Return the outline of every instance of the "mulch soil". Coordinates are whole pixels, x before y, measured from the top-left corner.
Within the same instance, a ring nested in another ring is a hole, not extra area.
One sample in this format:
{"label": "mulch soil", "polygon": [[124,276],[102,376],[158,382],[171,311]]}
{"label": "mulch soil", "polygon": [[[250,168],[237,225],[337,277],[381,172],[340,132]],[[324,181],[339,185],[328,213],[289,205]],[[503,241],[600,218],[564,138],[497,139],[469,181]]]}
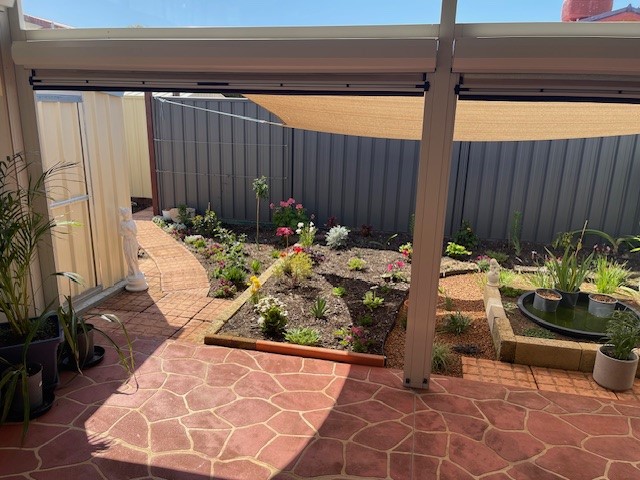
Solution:
{"label": "mulch soil", "polygon": [[[365,339],[369,342],[367,353],[382,354],[385,339],[395,320],[409,287],[408,283],[397,283],[385,282],[382,277],[389,263],[404,260],[397,250],[370,249],[352,246],[342,250],[333,250],[323,245],[313,245],[314,256],[324,258],[314,266],[312,276],[297,287],[292,287],[284,277],[272,276],[259,291],[263,295],[272,295],[285,303],[288,313],[288,328],[307,327],[315,329],[320,333],[320,346],[337,349],[347,348],[334,333],[338,329],[355,325],[362,325],[365,330]],[[219,333],[255,338],[265,338],[257,322],[258,315],[254,312],[252,302],[247,302],[223,327]],[[370,310],[362,304],[362,299],[366,292],[374,289],[376,295],[384,298],[384,304],[375,310]],[[326,300],[328,309],[324,318],[315,318],[310,312],[313,304],[319,296]],[[367,263],[364,271],[352,271],[347,266],[349,258],[359,257]],[[334,287],[342,287],[347,291],[344,296],[338,297],[333,294]],[[408,276],[409,264],[403,267]]]}
{"label": "mulch soil", "polygon": [[[467,356],[495,360],[496,354],[484,309],[483,290],[480,274],[465,274],[446,277],[441,279],[439,284],[444,294],[440,294],[438,303],[435,341],[449,345],[452,351],[450,365],[446,371],[439,373],[451,376],[462,377],[462,369],[461,356]],[[402,369],[404,365],[404,349],[406,333],[401,322],[397,322],[390,334],[385,347],[388,367]],[[458,311],[467,316],[471,319],[471,326],[467,331],[459,335],[446,332],[444,326],[450,314]],[[449,305],[450,310],[445,309],[445,295],[452,299],[453,305]],[[400,315],[407,315],[404,311]]]}

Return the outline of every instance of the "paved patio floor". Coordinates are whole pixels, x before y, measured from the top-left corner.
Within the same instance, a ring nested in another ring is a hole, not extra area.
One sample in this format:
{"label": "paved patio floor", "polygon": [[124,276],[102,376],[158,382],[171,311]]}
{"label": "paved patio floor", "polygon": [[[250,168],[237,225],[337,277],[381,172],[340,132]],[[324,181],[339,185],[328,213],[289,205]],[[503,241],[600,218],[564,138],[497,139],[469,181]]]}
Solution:
{"label": "paved patio floor", "polygon": [[[187,263],[183,247],[163,241],[152,223],[139,218],[141,241],[149,256],[141,262],[151,288],[148,292],[117,295],[92,312],[118,312],[134,337],[137,367],[135,378],[126,378],[110,348],[103,363],[80,376],[64,373],[53,409],[32,423],[24,446],[20,444],[20,424],[0,426],[0,479],[248,479],[432,479],[593,479],[640,479],[640,407],[637,392],[618,396],[586,387],[576,375],[560,371],[519,371],[519,367],[468,360],[465,373],[491,382],[433,376],[430,391],[414,391],[401,387],[401,371],[345,365],[331,362],[201,345],[208,322],[226,309],[229,304],[206,297],[207,286],[196,263]],[[572,386],[583,388],[578,395],[550,391]]]}
{"label": "paved patio floor", "polygon": [[640,479],[640,408],[638,404],[511,387],[453,378],[435,377],[429,392],[403,389],[400,371],[352,366],[337,363],[139,337],[135,342],[137,365],[136,378],[126,379],[110,349],[104,364],[87,371],[84,377],[65,374],[53,409],[31,425],[25,446],[20,448],[20,425],[0,426],[0,476],[8,479],[149,479],[297,479],[304,478],[341,479],[371,478],[414,479],[447,478],[536,479],[540,478],[597,479]]}

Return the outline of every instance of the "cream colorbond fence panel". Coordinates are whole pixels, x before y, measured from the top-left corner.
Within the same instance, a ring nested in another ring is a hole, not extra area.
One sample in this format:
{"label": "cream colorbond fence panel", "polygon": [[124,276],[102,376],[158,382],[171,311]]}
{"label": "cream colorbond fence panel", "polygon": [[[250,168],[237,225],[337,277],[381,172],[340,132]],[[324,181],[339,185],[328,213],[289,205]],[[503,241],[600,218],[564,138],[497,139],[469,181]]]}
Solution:
{"label": "cream colorbond fence panel", "polygon": [[104,288],[112,286],[126,276],[126,266],[122,252],[121,240],[118,230],[120,220],[119,207],[130,207],[130,193],[122,97],[96,92],[84,92],[83,97],[83,110],[85,140],[92,190],[92,224],[94,228],[94,247],[99,281]]}
{"label": "cream colorbond fence panel", "polygon": [[123,100],[125,135],[128,161],[131,195],[133,197],[152,198],[151,185],[151,177],[149,159],[145,103],[143,95],[124,95]]}

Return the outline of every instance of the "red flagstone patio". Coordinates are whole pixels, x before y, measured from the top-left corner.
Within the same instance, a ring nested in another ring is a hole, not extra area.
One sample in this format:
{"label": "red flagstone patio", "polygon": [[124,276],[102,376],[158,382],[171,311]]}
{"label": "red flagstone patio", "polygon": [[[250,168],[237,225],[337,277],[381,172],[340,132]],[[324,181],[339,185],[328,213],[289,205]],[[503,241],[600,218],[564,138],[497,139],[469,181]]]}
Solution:
{"label": "red flagstone patio", "polygon": [[366,478],[417,479],[442,478],[460,479],[483,478],[526,479],[532,478],[617,479],[640,478],[640,404],[562,394],[445,377],[434,377],[430,392],[403,389],[400,371],[356,366],[256,352],[138,337],[134,342],[137,362],[136,378],[126,379],[111,349],[103,364],[87,371],[84,377],[64,373],[53,410],[32,423],[24,448],[20,446],[21,425],[0,426],[0,477],[18,479],[129,479],[134,478],[237,479]]}
{"label": "red flagstone patio", "polygon": [[[148,220],[139,218],[140,240],[149,257],[140,262],[151,287],[148,292],[119,294],[91,312],[116,312],[133,335],[137,366],[135,378],[127,379],[110,348],[103,363],[80,376],[64,373],[53,409],[32,423],[24,445],[20,444],[21,425],[13,424],[0,427],[0,478],[15,479],[275,479],[474,479],[640,479],[640,384],[625,394],[613,394],[591,384],[588,375],[465,359],[465,374],[484,381],[434,376],[429,392],[404,389],[401,371],[348,365],[324,361],[201,345],[208,322],[227,308],[228,303],[206,297],[206,286],[197,265],[188,263],[189,271],[174,268],[188,252],[154,227]],[[560,388],[580,395],[561,393]]]}

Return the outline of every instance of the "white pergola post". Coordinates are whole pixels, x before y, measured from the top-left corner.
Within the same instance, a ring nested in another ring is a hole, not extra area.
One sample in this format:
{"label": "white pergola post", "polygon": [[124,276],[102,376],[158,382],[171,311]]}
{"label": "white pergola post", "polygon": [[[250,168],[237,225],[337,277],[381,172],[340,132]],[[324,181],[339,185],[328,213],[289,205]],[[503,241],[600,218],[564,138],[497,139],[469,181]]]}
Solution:
{"label": "white pergola post", "polygon": [[456,87],[460,76],[451,72],[457,0],[443,0],[439,39],[435,73],[429,77],[430,88],[426,93],[417,188],[414,236],[414,250],[412,266],[405,354],[404,383],[407,387],[428,388],[431,371],[431,355],[435,330],[437,295],[447,199],[456,104]]}
{"label": "white pergola post", "polygon": [[[7,155],[22,153],[28,163],[28,173],[34,178],[41,176],[43,169],[40,153],[40,144],[37,120],[37,112],[34,92],[29,82],[29,71],[15,65],[11,53],[12,42],[25,39],[24,30],[21,29],[23,14],[20,2],[1,2],[0,7],[6,4],[11,8],[0,8],[0,49],[1,71],[0,88],[2,119],[0,123],[7,121],[0,126],[0,139],[3,139],[2,152],[2,160]],[[57,280],[51,275],[55,272],[54,252],[49,232],[38,246],[38,260],[31,266],[31,293],[34,306],[40,314],[44,306],[58,300]],[[49,215],[46,199],[42,198],[37,200],[36,209],[45,216]],[[22,177],[18,180],[25,183],[28,178]]]}

